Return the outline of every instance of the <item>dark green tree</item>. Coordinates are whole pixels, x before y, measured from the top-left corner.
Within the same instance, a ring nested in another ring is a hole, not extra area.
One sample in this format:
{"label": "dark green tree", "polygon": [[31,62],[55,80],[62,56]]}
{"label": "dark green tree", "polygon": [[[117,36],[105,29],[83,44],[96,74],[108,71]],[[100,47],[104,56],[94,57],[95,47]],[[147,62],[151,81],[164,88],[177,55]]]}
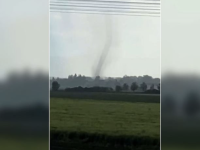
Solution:
{"label": "dark green tree", "polygon": [[123,86],[123,90],[127,91],[129,88],[128,84],[124,83]]}
{"label": "dark green tree", "polygon": [[139,88],[138,87],[138,86],[136,82],[133,82],[131,85],[131,90],[134,91]]}
{"label": "dark green tree", "polygon": [[119,85],[118,84],[115,88],[116,93],[117,92],[121,92],[122,91],[122,87]]}
{"label": "dark green tree", "polygon": [[146,91],[147,89],[147,85],[144,81],[140,86],[143,91]]}
{"label": "dark green tree", "polygon": [[58,90],[60,86],[58,82],[57,81],[53,81],[52,84],[52,89],[53,91],[57,91]]}

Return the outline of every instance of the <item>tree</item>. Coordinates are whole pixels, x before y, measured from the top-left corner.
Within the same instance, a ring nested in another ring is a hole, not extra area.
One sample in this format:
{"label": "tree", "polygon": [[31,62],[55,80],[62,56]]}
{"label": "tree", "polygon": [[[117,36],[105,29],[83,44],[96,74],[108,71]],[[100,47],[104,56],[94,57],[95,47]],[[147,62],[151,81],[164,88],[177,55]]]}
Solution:
{"label": "tree", "polygon": [[115,87],[115,91],[117,92],[121,92],[122,91],[122,87],[118,85]]}
{"label": "tree", "polygon": [[131,90],[134,91],[138,88],[138,86],[136,82],[133,82],[131,86]]}
{"label": "tree", "polygon": [[157,87],[160,92],[160,82],[157,86]]}
{"label": "tree", "polygon": [[143,91],[146,91],[147,89],[147,84],[144,82],[143,82],[140,87],[141,87]]}
{"label": "tree", "polygon": [[127,91],[129,88],[128,84],[124,83],[123,86],[123,90]]}
{"label": "tree", "polygon": [[150,90],[154,90],[154,84],[152,84],[150,88]]}
{"label": "tree", "polygon": [[53,91],[57,91],[58,90],[60,86],[58,82],[57,81],[53,81],[52,84],[52,89]]}

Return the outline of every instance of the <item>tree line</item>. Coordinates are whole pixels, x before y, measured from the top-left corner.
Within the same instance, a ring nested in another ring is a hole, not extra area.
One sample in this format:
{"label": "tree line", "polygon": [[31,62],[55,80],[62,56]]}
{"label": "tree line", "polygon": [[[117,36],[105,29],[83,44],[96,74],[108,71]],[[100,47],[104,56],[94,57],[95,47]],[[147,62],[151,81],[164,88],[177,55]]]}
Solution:
{"label": "tree line", "polygon": [[[53,81],[57,81],[59,83],[60,87],[60,89],[64,90],[66,88],[72,88],[81,86],[82,87],[97,87],[95,86],[102,87],[109,87],[114,89],[115,91],[116,87],[117,85],[118,87],[116,88],[120,90],[120,86],[122,90],[130,89],[130,90],[135,88],[135,86],[139,87],[144,83],[146,84],[148,88],[152,85],[154,84],[156,86],[160,83],[160,79],[158,78],[154,78],[150,76],[146,75],[142,76],[128,76],[126,75],[122,77],[102,77],[98,76],[94,77],[86,77],[88,76],[73,74],[75,75],[70,75],[66,78],[56,78],[54,77],[50,79],[51,86]],[[142,88],[145,92],[145,87],[143,84]],[[135,82],[134,84],[132,83]]]}
{"label": "tree line", "polygon": [[[65,91],[70,92],[114,92],[112,91],[119,92],[126,92],[130,91],[135,92],[139,87],[141,90],[141,92],[146,92],[153,93],[151,92],[158,93],[159,93],[160,89],[160,84],[157,85],[157,89],[156,90],[154,84],[153,84],[149,87],[151,88],[147,90],[147,85],[144,81],[143,83],[139,85],[135,82],[133,82],[129,88],[129,85],[126,83],[124,83],[123,86],[117,85],[115,87],[115,89],[114,89],[110,87],[102,87],[98,86],[90,87],[81,87],[81,86],[70,88],[65,88]],[[60,85],[57,81],[53,81],[52,84],[52,90],[54,91],[58,91],[60,86]]]}

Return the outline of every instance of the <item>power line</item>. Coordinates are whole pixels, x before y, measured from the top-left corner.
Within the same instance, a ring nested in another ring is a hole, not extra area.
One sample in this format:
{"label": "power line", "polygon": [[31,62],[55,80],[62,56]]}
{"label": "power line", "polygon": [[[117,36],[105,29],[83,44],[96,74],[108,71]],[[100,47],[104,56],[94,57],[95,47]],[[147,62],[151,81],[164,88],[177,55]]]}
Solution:
{"label": "power line", "polygon": [[[146,16],[159,17],[160,11],[159,13],[160,8],[155,6],[160,6],[158,5],[154,6],[152,4],[159,4],[159,3],[133,2],[122,1],[106,0],[62,0],[51,3],[50,6],[51,12],[71,13],[76,13],[95,14],[114,15],[129,15],[129,16],[133,15],[142,16]],[[131,4],[137,4],[137,7],[132,7],[133,5]],[[143,4],[148,5],[141,7],[142,5],[140,4]],[[124,3],[126,6],[130,6],[129,7],[125,7]],[[153,7],[147,7],[147,6],[153,6]],[[131,11],[133,10],[138,10],[136,11]],[[139,11],[139,10],[143,10],[144,11]],[[108,5],[109,3],[110,5],[110,6]]]}
{"label": "power line", "polygon": [[161,17],[157,15],[140,14],[126,14],[114,13],[110,14],[112,13],[104,13],[106,12],[102,13],[97,12],[97,13],[92,12],[88,12],[80,11],[81,12],[75,11],[72,12],[68,11],[63,11],[55,10],[51,10],[52,13],[73,13],[84,14],[88,14],[103,15],[114,15],[129,16],[136,16],[151,17]]}
{"label": "power line", "polygon": [[121,11],[117,10],[119,11],[107,10],[93,9],[81,9],[69,8],[65,9],[67,8],[53,8],[51,9],[64,10],[79,10],[83,11],[81,10],[86,11],[96,11],[103,12],[101,11],[106,12],[113,12],[128,13],[140,13],[155,14],[161,14],[158,12],[152,12],[138,11]]}
{"label": "power line", "polygon": [[111,3],[126,4],[140,4],[155,5],[160,5],[160,3],[152,2],[138,2],[124,1],[118,1],[110,0],[112,1],[108,0],[60,0],[55,2],[84,2],[89,3],[87,2],[96,3]]}
{"label": "power line", "polygon": [[161,14],[158,12],[151,12],[137,11],[121,11],[117,10],[119,11],[107,10],[93,9],[82,9],[68,8],[69,9],[63,8],[52,8],[50,9],[57,10],[68,10],[66,11],[70,10],[74,11],[72,10],[78,11],[76,10],[81,11],[94,11],[101,12],[105,12],[110,13],[108,12],[113,13],[111,12],[118,13],[134,13],[149,14]]}
{"label": "power line", "polygon": [[113,6],[111,7],[115,6],[122,7],[128,6],[126,7],[133,7],[148,8],[160,8],[160,6],[158,5],[147,5],[149,4],[144,5],[132,4],[116,3],[93,3],[90,1],[88,2],[85,0],[85,4],[84,2],[77,1],[73,1],[69,0],[71,1],[55,1],[50,3],[50,5],[53,4],[57,4],[61,5],[62,3],[62,5],[67,4],[73,4],[80,5],[84,5],[89,6],[87,5],[98,6]]}
{"label": "power line", "polygon": [[110,6],[114,7],[112,6],[121,7],[131,7],[146,8],[161,8],[159,6],[145,5],[139,5],[133,4],[135,5],[125,4],[104,4],[100,3],[96,4],[92,3],[83,3],[77,2],[79,3],[75,2],[76,3],[72,2],[66,2],[68,3],[63,2],[59,3],[61,2],[54,2],[49,5],[56,4],[60,5],[69,4],[73,4],[86,6],[90,5],[95,6]]}
{"label": "power line", "polygon": [[111,7],[99,6],[95,6],[91,5],[87,6],[73,5],[63,4],[64,5],[56,4],[49,4],[52,6],[59,6],[57,7],[61,6],[74,7],[83,7],[88,8],[86,7],[91,8],[104,8],[102,9],[106,8],[119,9],[130,9],[145,10],[155,10],[159,11],[160,9],[151,8],[153,9],[147,8],[140,8],[132,7],[128,8],[124,7]]}

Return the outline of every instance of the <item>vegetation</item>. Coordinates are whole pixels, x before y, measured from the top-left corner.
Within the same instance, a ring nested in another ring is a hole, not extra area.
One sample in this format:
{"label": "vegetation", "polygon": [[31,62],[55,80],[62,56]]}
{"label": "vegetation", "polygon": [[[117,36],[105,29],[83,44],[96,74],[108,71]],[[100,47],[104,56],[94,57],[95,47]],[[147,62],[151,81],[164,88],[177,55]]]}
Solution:
{"label": "vegetation", "polygon": [[[131,77],[125,76],[122,78],[106,78],[102,79],[99,75],[94,78],[74,74],[65,79],[57,79],[53,78],[51,81],[52,85],[52,91],[50,92],[51,100],[51,112],[50,116],[51,124],[51,149],[88,150],[135,150],[159,150],[160,134],[160,98],[158,90],[154,89],[155,88],[148,89],[147,85],[157,84],[161,81],[158,79],[154,79],[150,76],[136,77]],[[53,83],[57,82],[56,86],[61,85],[61,88],[53,88]],[[143,91],[137,90],[139,87]],[[134,92],[130,92],[131,89]]]}
{"label": "vegetation", "polygon": [[84,87],[84,88],[80,86],[78,87],[70,88],[66,88],[65,91],[68,92],[111,92],[114,90],[112,88],[106,87],[97,87],[99,86],[93,87]]}
{"label": "vegetation", "polygon": [[78,99],[88,99],[110,101],[114,101],[131,102],[136,102],[153,103],[160,103],[160,95],[156,94],[156,95],[135,94],[131,93],[122,93],[110,92],[106,93],[98,92],[74,92],[56,91],[51,91],[50,94],[51,98],[69,98],[77,100]]}
{"label": "vegetation", "polygon": [[144,81],[141,85],[142,90],[145,91],[147,90],[147,85]]}
{"label": "vegetation", "polygon": [[57,91],[58,90],[60,86],[58,82],[57,81],[53,81],[52,84],[52,90]]}
{"label": "vegetation", "polygon": [[157,86],[157,87],[160,92],[160,82]]}
{"label": "vegetation", "polygon": [[[132,103],[124,101],[100,100],[91,100],[87,99],[83,100],[79,99],[59,98],[51,98],[51,113],[50,117],[51,123],[51,147],[62,146],[69,149],[71,148],[78,149],[91,150],[95,149],[100,150],[104,149],[109,150],[115,149],[122,150],[128,150],[133,148],[138,149],[159,149],[160,123],[160,103]],[[148,97],[156,97],[152,96],[145,96]],[[140,96],[136,97],[139,98]]]}
{"label": "vegetation", "polygon": [[76,75],[69,75],[68,78],[51,78],[50,83],[52,86],[52,82],[57,81],[60,85],[60,89],[71,88],[80,86],[83,87],[92,87],[96,86],[103,87],[110,87],[114,89],[118,85],[120,85],[122,88],[124,84],[127,84],[129,88],[133,82],[137,82],[138,85],[142,84],[143,82],[147,85],[149,85],[153,84],[157,85],[160,83],[160,79],[158,78],[154,78],[150,76],[146,75],[142,76],[127,76],[115,78],[113,77],[103,78],[99,76],[93,77],[88,77],[83,75],[79,75],[75,74]]}
{"label": "vegetation", "polygon": [[154,85],[153,83],[150,87],[150,90],[154,90]]}
{"label": "vegetation", "polygon": [[115,89],[116,92],[121,92],[122,91],[122,87],[118,85],[117,85]]}
{"label": "vegetation", "polygon": [[129,88],[128,84],[124,83],[123,86],[123,90],[125,91],[129,90]]}
{"label": "vegetation", "polygon": [[136,82],[133,82],[131,85],[131,90],[134,91],[139,88],[138,87],[138,86]]}

